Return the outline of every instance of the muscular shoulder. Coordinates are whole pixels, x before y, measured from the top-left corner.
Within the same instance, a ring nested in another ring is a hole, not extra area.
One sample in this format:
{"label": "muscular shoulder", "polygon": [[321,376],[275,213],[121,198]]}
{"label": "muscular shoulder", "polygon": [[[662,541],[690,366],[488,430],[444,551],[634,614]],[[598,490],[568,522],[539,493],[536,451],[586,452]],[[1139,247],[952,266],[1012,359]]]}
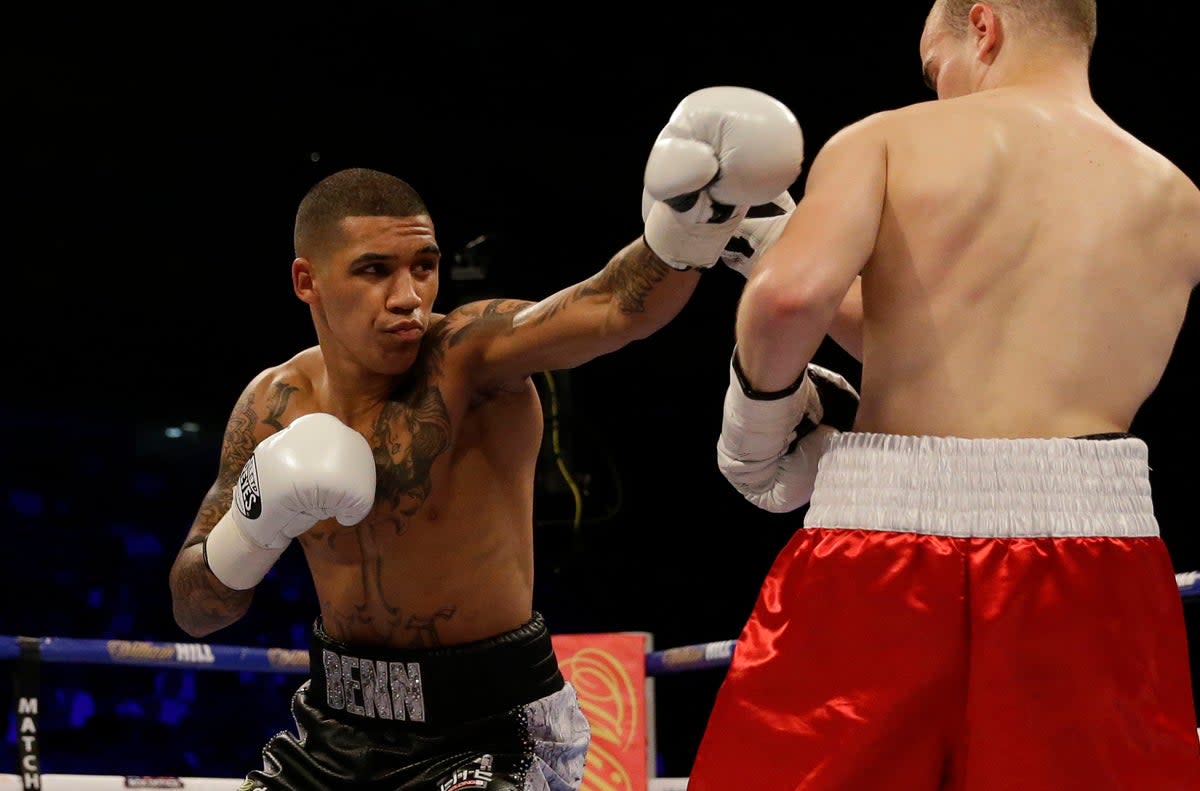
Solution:
{"label": "muscular shoulder", "polygon": [[864,144],[879,141],[884,141],[889,133],[899,122],[895,110],[874,113],[843,127],[831,136],[821,149],[824,151]]}
{"label": "muscular shoulder", "polygon": [[[426,370],[464,368],[477,364],[486,354],[491,342],[510,334],[523,311],[536,304],[530,301],[498,298],[470,302],[458,307],[443,315],[437,315],[425,339],[422,352]],[[499,386],[500,390],[522,390],[526,383],[524,379]],[[498,388],[492,387],[486,392],[472,393],[472,399],[487,398]],[[472,377],[464,376],[462,381],[470,381]]]}
{"label": "muscular shoulder", "polygon": [[324,365],[319,347],[314,346],[302,351],[283,363],[263,369],[244,388],[231,415],[230,424],[239,426],[259,439],[280,430],[290,422],[296,414],[311,411],[314,398],[313,382],[319,377]]}
{"label": "muscular shoulder", "polygon": [[1200,219],[1200,189],[1186,172],[1160,152],[1143,145],[1152,168],[1160,172],[1167,188],[1169,197],[1188,218],[1193,220]]}
{"label": "muscular shoulder", "polygon": [[515,319],[521,311],[535,304],[528,301],[498,298],[467,303],[452,310],[448,313],[437,317],[426,338],[427,345],[440,349],[442,353],[450,355],[468,354],[490,339],[510,333]]}
{"label": "muscular shoulder", "polygon": [[842,176],[848,173],[852,174],[873,159],[882,162],[887,149],[887,140],[895,121],[890,111],[873,114],[840,129],[824,143],[810,165],[807,180],[809,188],[818,182],[836,182]]}
{"label": "muscular shoulder", "polygon": [[926,142],[936,146],[941,139],[962,134],[962,125],[969,126],[986,122],[993,117],[1003,117],[1006,113],[1001,103],[983,93],[950,99],[922,101],[875,113],[846,128],[861,136],[876,135],[889,144]]}
{"label": "muscular shoulder", "polygon": [[937,111],[934,101],[894,109],[876,112],[841,128],[825,142],[813,163],[813,168],[818,168],[820,161],[845,158],[851,161],[870,152],[885,152],[895,140],[904,141],[919,133],[922,126],[936,126],[935,116]]}

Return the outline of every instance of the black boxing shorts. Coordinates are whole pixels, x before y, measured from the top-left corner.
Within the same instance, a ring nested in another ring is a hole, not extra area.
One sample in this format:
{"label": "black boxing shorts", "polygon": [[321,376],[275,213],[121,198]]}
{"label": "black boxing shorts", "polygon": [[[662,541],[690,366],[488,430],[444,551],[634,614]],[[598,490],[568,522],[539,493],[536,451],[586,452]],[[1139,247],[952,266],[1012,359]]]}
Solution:
{"label": "black boxing shorts", "polygon": [[263,769],[249,772],[241,788],[298,791],[399,791],[403,789],[446,791],[528,789],[572,791],[580,786],[591,728],[579,707],[574,688],[562,677],[543,617],[536,613],[528,623],[512,631],[482,641],[438,649],[403,650],[345,644],[330,638],[316,621],[310,647],[311,677],[297,690],[291,703],[296,732],[280,732],[263,747]]}

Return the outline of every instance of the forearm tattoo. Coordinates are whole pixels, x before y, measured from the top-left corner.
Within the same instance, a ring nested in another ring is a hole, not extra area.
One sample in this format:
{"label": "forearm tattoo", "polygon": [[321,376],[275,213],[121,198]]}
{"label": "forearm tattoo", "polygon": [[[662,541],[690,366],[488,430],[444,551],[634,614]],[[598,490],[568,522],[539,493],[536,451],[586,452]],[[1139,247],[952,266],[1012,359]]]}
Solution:
{"label": "forearm tattoo", "polygon": [[248,608],[253,595],[253,590],[231,590],[217,582],[202,559],[202,548],[194,545],[184,551],[192,555],[183,562],[177,562],[171,581],[174,614],[178,623],[190,633],[208,633],[228,625],[239,618]]}
{"label": "forearm tattoo", "polygon": [[576,299],[596,294],[612,294],[623,314],[637,314],[646,312],[646,299],[654,289],[672,270],[645,245],[639,242],[626,247],[612,259],[604,269],[577,289],[579,293]]}
{"label": "forearm tattoo", "polygon": [[593,296],[609,296],[623,315],[645,314],[647,307],[647,298],[672,270],[640,242],[628,246],[615,256],[602,271],[581,284],[552,296],[535,304],[523,304],[513,318],[513,325],[537,326],[549,320],[574,303]]}

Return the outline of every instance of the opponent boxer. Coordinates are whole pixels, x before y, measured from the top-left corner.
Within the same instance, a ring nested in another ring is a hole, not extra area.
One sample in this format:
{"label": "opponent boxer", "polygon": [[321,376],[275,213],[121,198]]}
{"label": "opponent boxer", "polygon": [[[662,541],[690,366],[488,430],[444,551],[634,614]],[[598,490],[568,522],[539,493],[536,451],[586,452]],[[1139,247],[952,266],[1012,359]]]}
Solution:
{"label": "opponent boxer", "polygon": [[247,773],[244,789],[574,789],[581,783],[590,730],[560,671],[545,622],[533,609],[532,509],[543,420],[531,374],[575,366],[653,333],[678,313],[695,289],[700,270],[714,265],[751,205],[765,203],[796,181],[804,146],[796,120],[782,103],[749,88],[717,87],[692,93],[679,104],[651,150],[643,186],[653,199],[641,236],[622,248],[600,272],[537,303],[497,298],[434,314],[441,256],[432,219],[417,192],[398,178],[365,168],[336,172],[316,184],[300,202],[295,221],[294,292],[310,309],[318,344],[253,377],[234,407],[226,428],[218,472],[169,575],[176,619],[186,633],[200,638],[244,616],[257,586],[292,542],[300,544],[321,605],[311,637],[311,676],[293,697],[294,733],[280,733],[265,746],[263,768]]}
{"label": "opponent boxer", "polygon": [[[691,770],[689,791],[778,790],[1175,791],[1200,789],[1200,754],[1181,601],[1152,506],[1145,443],[1128,434],[1132,420],[1163,374],[1200,273],[1200,191],[1178,168],[1117,125],[1091,96],[1088,69],[1096,32],[1096,7],[1090,0],[940,0],[932,5],[920,42],[921,66],[940,99],[869,116],[832,136],[812,163],[803,198],[751,274],[737,309],[735,350],[717,454],[724,474],[749,499],[780,512],[808,506],[802,527],[774,562],[739,640]],[[862,278],[862,396],[851,431],[822,430],[827,439],[806,450],[796,438],[823,421],[823,393],[845,389],[805,369],[857,278]],[[815,472],[814,490],[796,470]]]}

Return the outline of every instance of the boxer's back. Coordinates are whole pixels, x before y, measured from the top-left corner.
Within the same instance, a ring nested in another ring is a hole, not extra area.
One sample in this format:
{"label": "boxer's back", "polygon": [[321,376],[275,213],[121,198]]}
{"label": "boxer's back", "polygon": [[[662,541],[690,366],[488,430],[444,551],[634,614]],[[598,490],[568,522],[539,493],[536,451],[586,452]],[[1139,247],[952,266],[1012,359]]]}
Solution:
{"label": "boxer's back", "polygon": [[1044,90],[1005,88],[899,110],[881,117],[888,150],[887,196],[875,252],[863,275],[865,316],[863,398],[856,430],[970,437],[1067,436],[1126,430],[1141,404],[1158,383],[1180,330],[1191,289],[1200,277],[1200,192],[1177,168],[1120,129],[1091,102],[1067,102]]}

